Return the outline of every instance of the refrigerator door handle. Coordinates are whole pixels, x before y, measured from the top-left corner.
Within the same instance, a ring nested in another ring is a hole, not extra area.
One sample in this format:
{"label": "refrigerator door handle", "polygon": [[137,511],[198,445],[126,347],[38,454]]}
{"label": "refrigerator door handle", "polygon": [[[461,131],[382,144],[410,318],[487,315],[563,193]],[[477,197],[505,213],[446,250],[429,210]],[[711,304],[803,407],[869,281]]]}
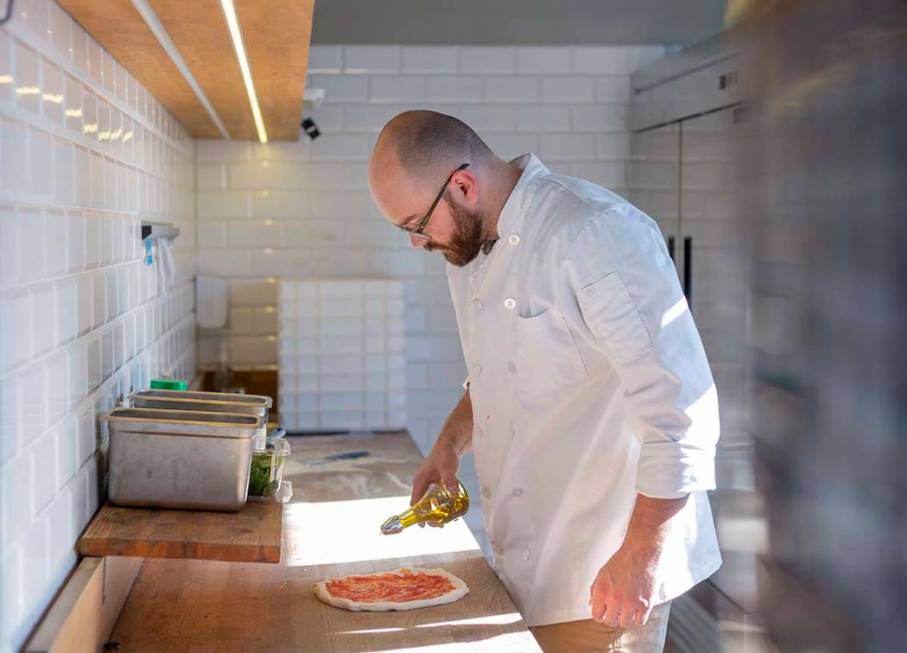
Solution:
{"label": "refrigerator door handle", "polygon": [[684,259],[683,282],[684,292],[689,307],[692,312],[692,266],[693,262],[692,253],[692,237],[688,236],[684,238]]}

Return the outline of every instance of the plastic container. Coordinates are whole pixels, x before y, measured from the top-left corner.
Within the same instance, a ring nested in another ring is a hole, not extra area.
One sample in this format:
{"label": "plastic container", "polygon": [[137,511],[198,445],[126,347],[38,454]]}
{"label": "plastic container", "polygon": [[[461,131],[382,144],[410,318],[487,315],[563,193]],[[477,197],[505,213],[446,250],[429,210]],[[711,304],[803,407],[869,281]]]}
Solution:
{"label": "plastic container", "polygon": [[159,390],[188,391],[188,382],[180,379],[152,379],[150,383],[150,388]]}
{"label": "plastic container", "polygon": [[285,462],[291,452],[289,442],[283,438],[268,438],[265,448],[261,450],[256,450],[252,452],[249,480],[249,499],[276,497],[284,484],[283,477]]}

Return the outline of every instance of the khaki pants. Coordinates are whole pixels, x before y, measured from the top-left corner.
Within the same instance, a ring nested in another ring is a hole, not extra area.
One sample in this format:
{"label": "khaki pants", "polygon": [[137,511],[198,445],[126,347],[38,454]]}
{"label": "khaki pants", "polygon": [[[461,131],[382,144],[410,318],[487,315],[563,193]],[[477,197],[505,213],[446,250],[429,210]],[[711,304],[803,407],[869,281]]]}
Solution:
{"label": "khaki pants", "polygon": [[670,606],[669,602],[654,607],[645,626],[627,629],[613,628],[596,622],[592,619],[534,627],[530,629],[544,653],[597,653],[606,652],[629,653],[660,653],[664,650]]}

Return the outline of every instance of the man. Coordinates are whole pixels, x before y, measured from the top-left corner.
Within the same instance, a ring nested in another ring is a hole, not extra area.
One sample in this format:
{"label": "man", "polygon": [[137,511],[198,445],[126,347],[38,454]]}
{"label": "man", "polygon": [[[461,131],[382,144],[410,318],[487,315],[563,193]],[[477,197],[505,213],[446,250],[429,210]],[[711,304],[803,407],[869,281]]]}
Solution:
{"label": "man", "polygon": [[468,372],[465,391],[413,481],[414,501],[435,480],[454,488],[460,458],[472,448],[482,492],[484,520],[494,554],[493,566],[545,651],[663,650],[670,601],[718,569],[720,557],[706,491],[714,487],[714,452],[719,432],[717,396],[704,351],[657,225],[619,196],[584,180],[551,174],[533,154],[507,162],[496,157],[474,131],[457,119],[429,111],[409,111],[392,118],[379,136],[369,166],[369,184],[376,203],[388,220],[409,233],[413,245],[441,253],[448,262],[448,277]]}

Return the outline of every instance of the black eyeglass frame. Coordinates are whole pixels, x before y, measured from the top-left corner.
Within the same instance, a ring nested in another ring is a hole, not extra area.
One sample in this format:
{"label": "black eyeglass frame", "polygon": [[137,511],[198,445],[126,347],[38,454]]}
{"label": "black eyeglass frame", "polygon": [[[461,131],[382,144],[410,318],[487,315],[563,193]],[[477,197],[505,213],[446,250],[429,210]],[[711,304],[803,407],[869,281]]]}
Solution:
{"label": "black eyeglass frame", "polygon": [[423,232],[427,226],[434,210],[441,199],[448,185],[455,174],[469,167],[470,163],[463,163],[450,174],[425,215],[419,222],[417,226],[413,227],[398,224],[396,226],[410,234],[419,236],[427,239],[431,237]]}

